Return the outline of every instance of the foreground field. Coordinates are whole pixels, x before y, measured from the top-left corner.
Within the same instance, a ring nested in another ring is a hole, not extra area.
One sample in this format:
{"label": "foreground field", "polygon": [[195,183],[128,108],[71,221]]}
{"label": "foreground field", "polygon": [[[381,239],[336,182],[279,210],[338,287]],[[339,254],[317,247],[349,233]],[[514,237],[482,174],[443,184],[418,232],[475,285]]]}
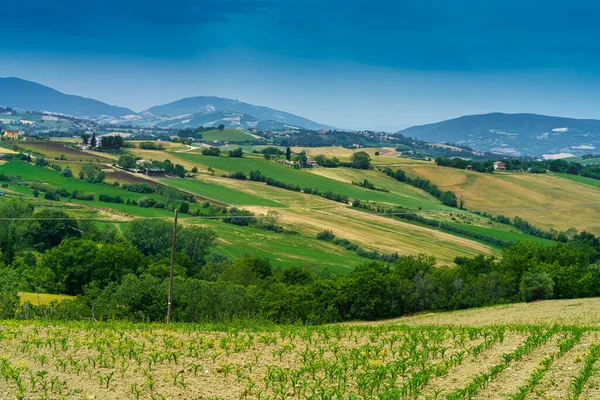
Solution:
{"label": "foreground field", "polygon": [[307,398],[400,399],[406,398],[445,399],[544,399],[597,398],[600,381],[594,372],[600,353],[599,334],[597,329],[546,325],[506,325],[482,327],[441,325],[437,326],[409,326],[405,325],[245,328],[198,326],[125,325],[104,323],[54,324],[5,322],[0,325],[0,373],[6,379],[0,380],[0,391],[6,398],[35,399],[261,399]]}

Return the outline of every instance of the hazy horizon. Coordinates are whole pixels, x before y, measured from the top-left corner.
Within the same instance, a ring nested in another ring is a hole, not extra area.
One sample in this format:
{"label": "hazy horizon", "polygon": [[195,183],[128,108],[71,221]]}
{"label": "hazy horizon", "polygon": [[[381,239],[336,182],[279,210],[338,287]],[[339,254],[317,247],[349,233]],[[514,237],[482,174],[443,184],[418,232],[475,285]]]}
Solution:
{"label": "hazy horizon", "polygon": [[191,96],[219,96],[282,110],[336,127],[394,130],[466,115],[494,112],[542,114],[576,118],[598,118],[600,82],[600,49],[595,41],[600,32],[595,20],[600,13],[600,5],[588,0],[571,4],[551,0],[542,6],[512,0],[494,3],[465,0],[452,4],[441,0],[392,2],[359,0],[351,2],[307,0],[300,5],[292,0],[182,0],[170,4],[147,0],[142,8],[133,0],[84,3],[72,0],[50,3],[44,0],[26,0],[6,4],[0,17],[4,30],[0,43],[0,76],[13,76],[33,81],[69,94],[89,97],[137,111]]}

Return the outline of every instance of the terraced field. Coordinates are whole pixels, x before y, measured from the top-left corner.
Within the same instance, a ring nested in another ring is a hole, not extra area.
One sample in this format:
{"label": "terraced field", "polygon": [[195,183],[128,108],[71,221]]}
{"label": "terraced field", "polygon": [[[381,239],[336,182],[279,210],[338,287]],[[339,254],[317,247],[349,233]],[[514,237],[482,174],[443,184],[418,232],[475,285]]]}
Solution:
{"label": "terraced field", "polygon": [[[436,324],[433,316],[426,324],[350,324],[315,327],[282,326],[252,327],[192,325],[142,325],[111,323],[68,323],[6,322],[0,323],[0,373],[5,379],[0,380],[0,392],[10,398],[117,399],[267,399],[297,398],[416,399],[560,399],[597,398],[600,394],[597,370],[600,357],[600,332],[594,327],[547,324],[535,319],[535,305],[516,305],[525,309],[531,306],[529,325],[508,324],[480,325],[460,318],[461,312],[449,314],[451,324]],[[479,314],[495,314],[496,308],[478,310]],[[412,323],[417,317],[396,321]],[[548,309],[557,305],[552,301]],[[458,314],[458,321],[450,318]]]}

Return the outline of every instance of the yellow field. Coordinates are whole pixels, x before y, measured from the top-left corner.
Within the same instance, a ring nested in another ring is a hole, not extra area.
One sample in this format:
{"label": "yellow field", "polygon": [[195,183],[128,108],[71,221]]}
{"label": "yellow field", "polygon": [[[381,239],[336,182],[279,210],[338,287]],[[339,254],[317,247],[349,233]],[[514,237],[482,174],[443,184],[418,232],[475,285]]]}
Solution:
{"label": "yellow field", "polygon": [[470,210],[485,210],[495,215],[501,214],[512,218],[518,216],[544,229],[566,230],[570,228],[589,231],[600,235],[600,189],[552,175],[551,173],[543,174],[505,173],[487,174],[430,165],[402,166],[409,176],[428,179],[442,189],[452,191],[464,199],[466,208]]}
{"label": "yellow field", "polygon": [[19,292],[19,296],[22,305],[26,302],[30,302],[31,304],[36,306],[41,305],[45,305],[55,301],[61,302],[65,300],[71,300],[75,298],[73,296],[63,295],[50,294],[40,293],[41,294],[23,292]]}
{"label": "yellow field", "polygon": [[12,150],[6,148],[0,147],[0,153],[5,154],[14,154],[17,153]]}

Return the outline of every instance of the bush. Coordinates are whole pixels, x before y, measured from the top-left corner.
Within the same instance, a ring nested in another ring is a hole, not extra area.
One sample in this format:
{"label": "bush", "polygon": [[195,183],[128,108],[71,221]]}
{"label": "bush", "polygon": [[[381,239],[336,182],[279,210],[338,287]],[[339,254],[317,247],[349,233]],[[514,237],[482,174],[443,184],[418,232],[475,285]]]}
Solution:
{"label": "bush", "polygon": [[229,153],[229,157],[240,158],[244,157],[243,156],[243,150],[241,147],[237,147],[239,148],[230,151]]}
{"label": "bush", "polygon": [[148,197],[143,197],[139,199],[138,204],[141,207],[146,208],[150,208],[155,206],[157,202],[153,199]]}
{"label": "bush", "polygon": [[259,171],[251,171],[249,176],[249,180],[259,182],[265,182],[266,180],[266,176]]}
{"label": "bush", "polygon": [[527,272],[522,276],[520,284],[520,293],[522,300],[528,302],[547,299],[552,297],[554,286],[554,282],[546,272]]}
{"label": "bush", "polygon": [[99,197],[99,201],[104,202],[120,204],[122,204],[124,203],[123,199],[119,196],[115,196],[101,195]]}
{"label": "bush", "polygon": [[335,239],[335,234],[333,234],[333,232],[329,230],[325,230],[320,232],[316,234],[317,239],[321,240],[325,240],[330,241]]}
{"label": "bush", "polygon": [[48,200],[56,201],[60,201],[60,196],[57,192],[51,191],[53,192],[46,192],[44,196],[45,199]]}
{"label": "bush", "polygon": [[62,176],[72,178],[73,176],[72,170],[68,167],[66,167],[61,173]]}
{"label": "bush", "polygon": [[233,179],[242,180],[247,180],[247,176],[242,172],[234,172],[236,173],[232,173],[229,177]]}
{"label": "bush", "polygon": [[155,192],[155,190],[151,185],[144,183],[134,183],[128,184],[126,183],[122,185],[122,188],[128,191],[133,192],[146,194]]}
{"label": "bush", "polygon": [[215,147],[209,147],[211,148],[206,148],[202,150],[202,154],[206,156],[220,156],[221,151],[219,148]]}

